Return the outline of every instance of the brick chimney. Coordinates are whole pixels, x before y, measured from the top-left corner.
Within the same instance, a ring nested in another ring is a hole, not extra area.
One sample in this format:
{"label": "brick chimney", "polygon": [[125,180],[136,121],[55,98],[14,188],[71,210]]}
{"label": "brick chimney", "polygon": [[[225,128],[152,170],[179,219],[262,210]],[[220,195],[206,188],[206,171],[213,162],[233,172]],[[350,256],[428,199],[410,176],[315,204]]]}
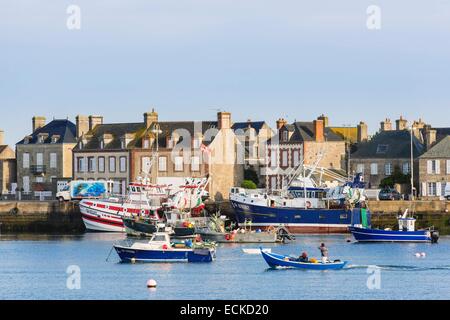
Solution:
{"label": "brick chimney", "polygon": [[285,118],[281,118],[277,120],[276,123],[277,130],[281,129],[281,128],[287,124],[287,120],[283,119]]}
{"label": "brick chimney", "polygon": [[218,112],[217,116],[218,118],[218,128],[219,130],[224,129],[230,129],[231,127],[231,113],[227,112]]}
{"label": "brick chimney", "polygon": [[436,140],[437,131],[434,129],[432,129],[430,125],[426,125],[424,128],[424,132],[425,138],[424,136],[426,150],[428,150],[435,144]]}
{"label": "brick chimney", "polygon": [[391,120],[387,118],[386,120],[381,122],[380,125],[381,131],[391,131],[392,129],[392,125]]}
{"label": "brick chimney", "polygon": [[316,142],[324,142],[324,124],[323,120],[314,120],[313,122],[314,138]]}
{"label": "brick chimney", "polygon": [[4,145],[5,144],[4,141],[4,131],[0,129],[0,145]]}
{"label": "brick chimney", "polygon": [[317,120],[322,120],[324,124],[324,126],[325,128],[329,126],[329,118],[323,114],[317,118],[319,119]]}
{"label": "brick chimney", "polygon": [[46,118],[42,116],[34,116],[32,119],[32,128],[33,132],[34,132],[40,128],[44,127],[46,124]]}
{"label": "brick chimney", "polygon": [[77,115],[76,118],[76,124],[77,138],[80,138],[81,136],[89,131],[89,117],[81,115]]}
{"label": "brick chimney", "polygon": [[400,119],[396,120],[396,130],[399,131],[407,129],[407,120],[403,119],[402,115],[401,117],[400,115]]}
{"label": "brick chimney", "polygon": [[357,128],[357,141],[358,143],[367,141],[368,139],[368,125],[361,121],[358,125]]}
{"label": "brick chimney", "polygon": [[157,122],[158,122],[158,113],[153,109],[151,110],[153,111],[144,113],[144,122],[146,126],[147,129],[150,128],[151,124]]}
{"label": "brick chimney", "polygon": [[93,130],[97,125],[102,125],[103,123],[103,116],[96,115],[92,115],[90,116],[89,117],[89,131]]}

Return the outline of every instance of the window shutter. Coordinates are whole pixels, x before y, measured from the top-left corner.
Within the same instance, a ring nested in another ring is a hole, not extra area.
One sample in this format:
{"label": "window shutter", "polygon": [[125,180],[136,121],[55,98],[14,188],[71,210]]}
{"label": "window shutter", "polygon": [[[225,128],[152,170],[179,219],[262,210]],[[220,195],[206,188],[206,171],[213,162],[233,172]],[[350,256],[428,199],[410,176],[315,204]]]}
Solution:
{"label": "window shutter", "polygon": [[433,161],[429,160],[427,162],[427,174],[432,174],[432,162]]}
{"label": "window shutter", "polygon": [[441,188],[441,184],[442,183],[438,182],[436,184],[436,196],[440,196],[439,197],[441,196],[442,186]]}
{"label": "window shutter", "polygon": [[446,160],[446,167],[447,167],[446,171],[447,175],[450,175],[450,160]]}
{"label": "window shutter", "polygon": [[427,186],[426,182],[422,182],[422,196],[426,196],[427,194]]}
{"label": "window shutter", "polygon": [[440,174],[440,160],[436,160],[436,174]]}

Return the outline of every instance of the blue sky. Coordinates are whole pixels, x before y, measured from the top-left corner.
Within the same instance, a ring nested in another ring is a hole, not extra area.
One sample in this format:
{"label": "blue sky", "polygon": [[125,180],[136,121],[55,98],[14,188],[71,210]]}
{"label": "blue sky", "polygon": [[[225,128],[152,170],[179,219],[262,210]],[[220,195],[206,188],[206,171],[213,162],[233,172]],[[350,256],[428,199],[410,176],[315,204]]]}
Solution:
{"label": "blue sky", "polygon": [[[380,121],[389,116],[393,120],[402,115],[408,119],[420,117],[435,126],[450,126],[450,0],[408,1],[354,0],[342,1],[260,0],[96,0],[49,1],[0,0],[0,128],[6,131],[7,143],[14,144],[31,131],[31,115],[45,115],[48,119],[69,117],[73,120],[76,114],[103,114],[106,122],[141,121],[143,112],[155,107],[162,120],[215,120],[216,109],[231,111],[234,121],[265,120],[273,125],[277,118],[284,117],[290,120],[311,120],[322,113],[328,114],[332,125],[355,124],[361,120],[367,121],[371,134],[378,129]],[[66,28],[67,6],[76,3],[81,9],[81,30],[70,31]],[[367,7],[374,4],[381,8],[381,30],[371,31],[366,28]]]}

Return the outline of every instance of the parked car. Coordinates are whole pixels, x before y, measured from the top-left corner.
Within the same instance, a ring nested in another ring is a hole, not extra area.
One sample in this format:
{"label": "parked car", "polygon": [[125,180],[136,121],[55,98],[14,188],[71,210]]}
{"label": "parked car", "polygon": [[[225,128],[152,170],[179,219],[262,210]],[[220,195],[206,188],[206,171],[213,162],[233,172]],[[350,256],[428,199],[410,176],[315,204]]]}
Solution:
{"label": "parked car", "polygon": [[402,200],[403,198],[401,194],[397,191],[394,189],[384,189],[380,191],[379,196],[379,200]]}

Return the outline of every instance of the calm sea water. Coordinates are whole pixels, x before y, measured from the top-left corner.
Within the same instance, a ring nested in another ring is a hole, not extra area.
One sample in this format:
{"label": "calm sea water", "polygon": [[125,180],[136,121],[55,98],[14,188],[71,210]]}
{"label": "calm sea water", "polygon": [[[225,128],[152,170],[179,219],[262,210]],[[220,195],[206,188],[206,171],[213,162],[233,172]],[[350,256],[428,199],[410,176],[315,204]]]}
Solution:
{"label": "calm sea water", "polygon": [[[324,241],[329,248],[331,257],[350,261],[350,266],[343,270],[335,271],[269,270],[261,256],[243,254],[242,248],[258,247],[258,245],[222,245],[218,249],[216,262],[208,264],[169,263],[163,264],[120,264],[115,251],[106,262],[113,242],[126,237],[120,234],[101,234],[90,233],[80,236],[0,235],[0,299],[183,299],[243,299],[250,300],[267,299],[276,300],[297,299],[450,299],[450,237],[442,237],[438,245],[426,244],[367,244],[347,243],[348,235],[312,235],[298,236],[296,242],[286,245],[263,245],[277,252],[296,255],[305,250],[311,257],[318,256],[318,245]],[[79,266],[81,273],[81,288],[77,290],[67,289],[67,268],[71,265]],[[159,283],[156,290],[146,289],[147,279],[154,279]],[[426,252],[426,258],[415,258],[416,252]],[[367,267],[372,265],[378,266],[369,275]],[[370,290],[367,284],[369,278],[372,285]]]}

